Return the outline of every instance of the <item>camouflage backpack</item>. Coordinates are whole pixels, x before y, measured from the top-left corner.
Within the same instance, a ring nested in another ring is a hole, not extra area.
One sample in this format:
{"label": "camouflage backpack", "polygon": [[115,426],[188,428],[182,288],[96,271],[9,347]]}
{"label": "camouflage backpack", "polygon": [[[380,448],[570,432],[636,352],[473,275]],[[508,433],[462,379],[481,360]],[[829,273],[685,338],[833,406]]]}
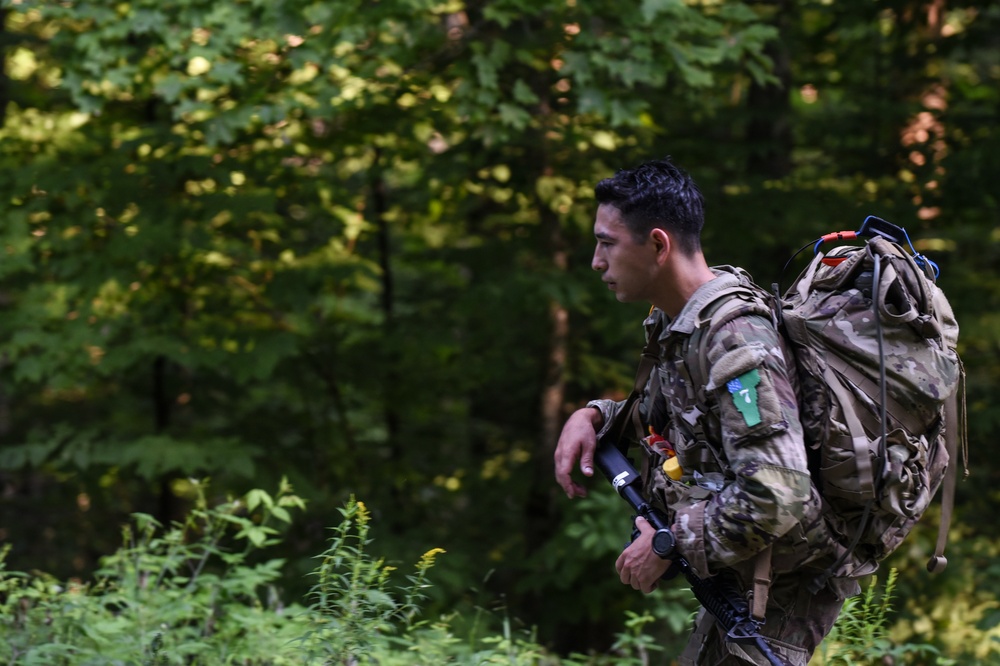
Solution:
{"label": "camouflage backpack", "polygon": [[[950,304],[935,283],[937,266],[914,251],[905,230],[870,215],[858,231],[825,235],[815,243],[815,256],[780,300],[780,324],[794,352],[800,384],[800,417],[812,458],[814,478],[828,507],[835,531],[848,540],[846,557],[853,557],[852,571],[871,569],[896,549],[922,515],[947,476],[938,543],[927,569],[939,572],[947,563],[943,553],[953,501],[957,445],[964,437],[964,371],[956,349],[958,329]],[[823,241],[869,238],[860,246],[839,245],[825,254],[818,250]]]}
{"label": "camouflage backpack", "polygon": [[[701,393],[707,373],[706,345],[712,333],[734,317],[750,312],[773,317],[793,354],[799,382],[800,417],[809,454],[811,474],[822,495],[831,526],[844,545],[844,555],[812,584],[819,590],[831,575],[866,575],[900,545],[944,482],[941,523],[935,553],[926,566],[931,571],[941,571],[948,561],[943,557],[953,501],[958,440],[964,439],[964,371],[955,348],[959,329],[947,300],[936,284],[936,265],[914,252],[904,229],[870,216],[858,231],[831,233],[804,247],[815,246],[815,257],[782,296],[742,284],[722,292],[701,314],[700,325],[685,353],[687,366],[702,376],[693,382]],[[825,253],[819,251],[824,241],[870,239],[861,246],[840,245]]]}

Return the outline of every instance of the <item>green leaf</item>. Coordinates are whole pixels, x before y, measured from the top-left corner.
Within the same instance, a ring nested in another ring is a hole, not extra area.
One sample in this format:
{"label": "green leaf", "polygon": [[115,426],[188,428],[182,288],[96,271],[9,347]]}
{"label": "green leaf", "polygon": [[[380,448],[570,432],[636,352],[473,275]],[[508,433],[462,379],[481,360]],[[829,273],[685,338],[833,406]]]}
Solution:
{"label": "green leaf", "polygon": [[521,107],[506,103],[501,103],[498,107],[499,116],[503,124],[516,129],[523,129],[530,123],[531,117],[529,113]]}
{"label": "green leaf", "polygon": [[521,79],[517,79],[514,85],[512,93],[514,100],[521,104],[529,105],[532,104],[537,104],[539,100],[538,96],[533,92],[528,84]]}
{"label": "green leaf", "polygon": [[252,512],[262,503],[268,508],[273,507],[273,501],[270,496],[265,491],[258,489],[253,489],[246,494],[245,499],[248,510]]}
{"label": "green leaf", "polygon": [[641,4],[641,12],[646,23],[651,23],[661,14],[666,14],[670,16],[674,16],[682,14],[686,12],[687,8],[682,0],[643,0]]}

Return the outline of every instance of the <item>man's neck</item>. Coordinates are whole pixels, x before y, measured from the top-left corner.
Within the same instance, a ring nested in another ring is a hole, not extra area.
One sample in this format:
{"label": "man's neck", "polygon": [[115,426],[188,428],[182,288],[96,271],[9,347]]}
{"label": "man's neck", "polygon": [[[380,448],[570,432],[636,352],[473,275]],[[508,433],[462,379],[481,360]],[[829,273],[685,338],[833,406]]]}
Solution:
{"label": "man's neck", "polygon": [[674,258],[664,278],[664,290],[653,300],[653,305],[662,310],[672,318],[677,316],[696,291],[704,284],[716,278],[715,274],[708,265],[703,254],[697,253],[690,256],[678,256]]}

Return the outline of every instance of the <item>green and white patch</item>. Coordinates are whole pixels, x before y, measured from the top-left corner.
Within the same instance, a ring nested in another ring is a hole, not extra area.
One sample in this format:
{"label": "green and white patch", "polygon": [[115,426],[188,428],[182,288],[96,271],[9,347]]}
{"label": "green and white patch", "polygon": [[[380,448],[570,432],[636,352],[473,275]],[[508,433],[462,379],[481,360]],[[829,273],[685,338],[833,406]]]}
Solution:
{"label": "green and white patch", "polygon": [[727,382],[726,386],[731,396],[736,409],[741,413],[747,426],[752,427],[761,423],[760,411],[758,406],[756,386],[760,383],[760,376],[759,371],[755,368]]}

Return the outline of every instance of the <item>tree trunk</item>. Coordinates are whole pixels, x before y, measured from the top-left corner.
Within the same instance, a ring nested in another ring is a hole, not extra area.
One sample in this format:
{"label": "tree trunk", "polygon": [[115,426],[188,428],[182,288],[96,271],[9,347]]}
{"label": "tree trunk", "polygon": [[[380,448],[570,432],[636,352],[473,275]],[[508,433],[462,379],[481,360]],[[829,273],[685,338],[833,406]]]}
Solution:
{"label": "tree trunk", "polygon": [[388,207],[385,180],[381,168],[381,151],[376,147],[370,178],[371,218],[376,223],[379,263],[382,273],[382,287],[381,302],[383,313],[384,354],[382,360],[384,371],[384,385],[383,389],[385,404],[384,412],[387,430],[391,442],[399,435],[401,419],[396,404],[396,395],[398,383],[395,340],[394,301],[394,275],[392,265],[390,229],[386,216]]}
{"label": "tree trunk", "polygon": [[[152,369],[152,393],[154,424],[154,431],[158,434],[165,433],[169,427],[171,414],[171,399],[166,387],[167,359],[161,355],[154,359]],[[180,518],[180,505],[172,488],[176,475],[169,473],[162,475],[159,481],[159,491],[157,518],[163,525],[169,525],[172,521]]]}
{"label": "tree trunk", "polygon": [[[541,402],[542,442],[541,451],[553,451],[560,431],[564,415],[565,391],[565,375],[569,329],[569,314],[567,308],[554,298],[549,305],[550,334],[546,373],[546,379]],[[555,215],[548,211],[548,215],[543,214],[543,224],[548,227],[550,241],[552,263],[559,273],[564,273],[567,268],[567,253],[564,246],[560,224]]]}

